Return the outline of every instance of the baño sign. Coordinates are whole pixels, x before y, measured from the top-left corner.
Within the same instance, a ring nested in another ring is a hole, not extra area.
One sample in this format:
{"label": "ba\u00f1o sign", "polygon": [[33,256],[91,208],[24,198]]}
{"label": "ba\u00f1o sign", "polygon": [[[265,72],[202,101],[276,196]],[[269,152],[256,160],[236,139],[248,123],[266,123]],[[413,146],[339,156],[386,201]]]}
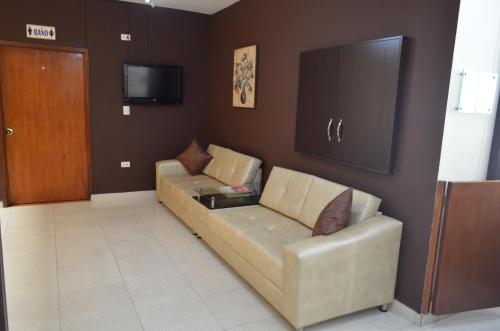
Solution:
{"label": "ba\u00f1o sign", "polygon": [[26,34],[27,38],[39,39],[52,40],[56,40],[56,31],[55,27],[49,26],[36,25],[30,24],[26,24]]}

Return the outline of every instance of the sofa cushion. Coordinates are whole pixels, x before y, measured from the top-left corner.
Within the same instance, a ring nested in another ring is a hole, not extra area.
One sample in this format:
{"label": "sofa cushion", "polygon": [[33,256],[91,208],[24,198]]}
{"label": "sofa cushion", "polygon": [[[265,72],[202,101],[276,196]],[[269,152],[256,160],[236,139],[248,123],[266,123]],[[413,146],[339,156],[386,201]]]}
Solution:
{"label": "sofa cushion", "polygon": [[352,203],[352,195],[353,191],[352,188],[345,191],[336,197],[331,202],[330,201],[320,213],[313,229],[313,236],[322,235],[330,235],[343,229],[347,224],[350,218]]}
{"label": "sofa cushion", "polygon": [[192,196],[196,195],[194,189],[200,187],[219,187],[224,185],[215,179],[205,175],[200,175],[192,176],[187,174],[185,175],[164,175],[160,176],[160,184],[164,190],[173,189],[184,192]]}
{"label": "sofa cushion", "polygon": [[[349,188],[346,186],[329,181],[316,177],[314,177],[308,193],[297,220],[312,229],[314,226],[318,217],[321,212],[329,202],[343,192]],[[357,190],[353,190],[353,200],[350,220],[348,224],[349,225],[355,224],[363,220],[376,215],[377,212],[380,205],[381,200],[370,194]]]}
{"label": "sofa cushion", "polygon": [[186,169],[191,175],[198,175],[203,170],[213,157],[204,150],[200,145],[196,137],[191,142],[189,146],[180,154],[176,158]]}
{"label": "sofa cushion", "polygon": [[208,153],[214,157],[203,170],[202,172],[207,175],[213,178],[217,178],[221,170],[225,157],[230,151],[229,149],[222,147],[216,145],[210,144],[207,149]]}
{"label": "sofa cushion", "polygon": [[207,152],[213,156],[212,160],[202,172],[228,185],[235,185],[251,183],[254,179],[261,164],[260,160],[250,156],[242,154],[226,148],[215,145],[209,145]]}
{"label": "sofa cushion", "polygon": [[245,207],[224,209],[212,211],[206,223],[209,229],[235,251],[239,255],[258,270],[276,286],[282,289],[283,275],[283,249],[286,245],[298,242],[311,236],[312,231],[301,224],[281,214],[262,206],[249,206]]}
{"label": "sofa cushion", "polygon": [[191,176],[189,175],[174,175],[170,176],[164,175],[166,176],[160,176],[160,182],[161,188],[167,195],[171,199],[188,207],[193,201],[192,197],[196,195],[195,188],[202,187],[218,187],[223,185],[222,183],[208,176],[204,175]]}
{"label": "sofa cushion", "polygon": [[299,215],[314,177],[314,176],[279,167],[274,167],[266,184],[259,203],[265,206],[294,219],[297,219]]}

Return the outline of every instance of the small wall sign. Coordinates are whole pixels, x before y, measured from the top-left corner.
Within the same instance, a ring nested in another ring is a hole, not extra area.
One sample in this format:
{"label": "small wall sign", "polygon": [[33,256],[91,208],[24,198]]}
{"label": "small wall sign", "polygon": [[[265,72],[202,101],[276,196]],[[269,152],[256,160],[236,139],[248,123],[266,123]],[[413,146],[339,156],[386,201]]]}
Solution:
{"label": "small wall sign", "polygon": [[49,26],[36,25],[30,24],[26,24],[26,34],[27,38],[37,39],[52,40],[56,40],[56,31],[55,27]]}

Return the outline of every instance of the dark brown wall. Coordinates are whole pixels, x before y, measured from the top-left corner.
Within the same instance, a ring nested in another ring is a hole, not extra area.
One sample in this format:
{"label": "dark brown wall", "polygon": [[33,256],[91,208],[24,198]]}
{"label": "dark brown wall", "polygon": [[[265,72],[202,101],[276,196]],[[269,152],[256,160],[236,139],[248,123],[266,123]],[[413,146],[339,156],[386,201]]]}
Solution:
{"label": "dark brown wall", "polygon": [[[9,40],[79,47],[88,47],[90,58],[90,80],[93,154],[93,193],[119,192],[154,189],[154,162],[161,159],[172,158],[186,147],[192,137],[197,136],[205,141],[208,95],[209,16],[205,15],[173,10],[108,0],[0,0],[0,40]],[[124,62],[156,63],[161,64],[178,64],[184,66],[184,104],[179,106],[132,106],[132,116],[122,116],[122,66]],[[25,36],[25,27],[27,23],[56,26],[57,32],[57,41],[28,40]],[[132,42],[121,42],[120,33],[132,33]],[[120,161],[132,161],[131,169],[120,169]]]}
{"label": "dark brown wall", "polygon": [[[161,8],[152,8],[142,5],[126,4],[116,1],[88,0],[88,33],[87,37],[90,54],[90,80],[92,111],[94,193],[117,192],[154,189],[154,162],[163,159],[172,158],[183,150],[194,136],[205,137],[208,96],[208,84],[209,16]],[[131,106],[132,116],[122,116],[122,90],[123,70],[122,65],[126,62],[170,64],[184,65],[184,104],[177,106]],[[132,33],[132,42],[128,43],[120,40],[120,33]],[[120,169],[120,161],[131,161],[132,167],[128,169]]]}
{"label": "dark brown wall", "polygon": [[85,0],[48,0],[44,1],[24,0],[0,0],[0,40],[19,41],[27,41],[25,29],[25,24],[34,24],[55,26],[57,34],[57,42],[31,39],[28,42],[37,43],[53,44],[64,46],[85,47],[85,23],[86,11]]}
{"label": "dark brown wall", "polygon": [[[215,15],[212,20],[211,43],[211,90],[209,124],[209,141],[263,158],[266,176],[274,164],[310,173],[373,193],[383,199],[382,212],[405,222],[396,295],[399,300],[418,311],[420,307],[441,144],[459,3],[459,0],[379,0],[375,1],[349,0],[244,0]],[[393,175],[382,175],[328,162],[294,152],[294,143],[299,61],[299,51],[395,35],[404,35],[409,37],[406,71],[401,91],[400,117]],[[231,107],[233,49],[253,43],[259,45],[259,63],[256,110],[239,110]]]}

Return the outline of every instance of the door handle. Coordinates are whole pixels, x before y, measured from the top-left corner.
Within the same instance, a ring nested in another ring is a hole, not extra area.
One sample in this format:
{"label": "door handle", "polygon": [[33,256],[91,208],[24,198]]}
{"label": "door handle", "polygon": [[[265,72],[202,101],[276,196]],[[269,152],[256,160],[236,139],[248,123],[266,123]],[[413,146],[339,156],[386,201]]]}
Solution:
{"label": "door handle", "polygon": [[331,119],[330,117],[329,122],[327,128],[327,133],[328,141],[331,141],[332,140],[331,133],[331,128],[333,121],[332,117]]}
{"label": "door handle", "polygon": [[337,140],[340,144],[343,134],[343,119],[340,119],[338,123],[336,132],[337,138]]}
{"label": "door handle", "polygon": [[5,134],[9,136],[13,135],[14,131],[12,128],[6,128],[5,130]]}

